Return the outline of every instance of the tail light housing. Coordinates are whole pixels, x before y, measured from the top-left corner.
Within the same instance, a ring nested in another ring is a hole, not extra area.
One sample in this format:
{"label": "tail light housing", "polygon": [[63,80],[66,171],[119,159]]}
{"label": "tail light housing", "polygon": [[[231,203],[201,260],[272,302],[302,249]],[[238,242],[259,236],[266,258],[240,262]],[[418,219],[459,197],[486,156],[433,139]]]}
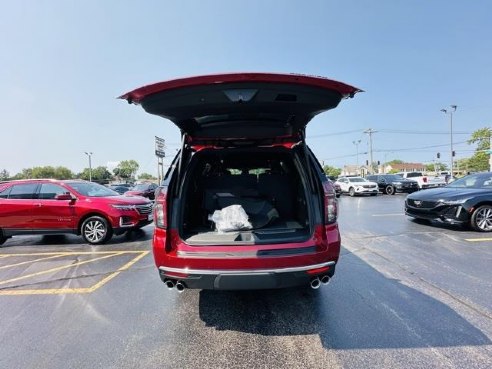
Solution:
{"label": "tail light housing", "polygon": [[338,205],[334,190],[330,183],[327,182],[323,183],[324,197],[324,218],[325,224],[330,224],[336,222],[338,214]]}
{"label": "tail light housing", "polygon": [[154,218],[155,226],[159,228],[167,228],[167,188],[159,188],[156,192],[156,203],[154,207]]}
{"label": "tail light housing", "polygon": [[428,178],[427,177],[423,177],[423,182],[426,183],[427,183]]}

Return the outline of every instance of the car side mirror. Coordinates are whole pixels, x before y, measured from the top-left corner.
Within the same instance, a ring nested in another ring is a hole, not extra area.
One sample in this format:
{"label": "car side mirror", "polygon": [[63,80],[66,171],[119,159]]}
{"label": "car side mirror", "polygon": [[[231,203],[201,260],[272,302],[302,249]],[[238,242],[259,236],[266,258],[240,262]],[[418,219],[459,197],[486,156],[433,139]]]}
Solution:
{"label": "car side mirror", "polygon": [[59,194],[55,196],[55,199],[58,200],[74,200],[74,199],[70,193],[65,193],[67,194]]}

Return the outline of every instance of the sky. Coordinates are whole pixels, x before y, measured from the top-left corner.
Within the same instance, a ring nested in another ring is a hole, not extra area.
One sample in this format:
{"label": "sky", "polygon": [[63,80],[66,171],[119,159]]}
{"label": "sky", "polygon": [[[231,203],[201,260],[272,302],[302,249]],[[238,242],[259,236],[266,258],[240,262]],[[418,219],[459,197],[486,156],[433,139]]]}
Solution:
{"label": "sky", "polygon": [[140,172],[158,173],[153,143],[155,135],[164,138],[167,146],[165,164],[169,164],[179,146],[179,131],[171,122],[145,113],[142,108],[115,98],[123,93],[146,84],[187,76],[231,72],[262,72],[295,73],[323,76],[356,86],[366,91],[340,103],[337,109],[320,114],[307,127],[308,144],[323,164],[339,167],[357,162],[364,163],[368,156],[368,136],[362,132],[369,128],[377,131],[373,136],[374,160],[387,161],[395,159],[429,163],[441,152],[441,161],[450,161],[450,117],[439,110],[457,104],[453,125],[456,159],[472,156],[473,147],[465,143],[475,129],[492,126],[491,86],[492,82],[492,1],[393,0],[245,1],[165,1],[87,0],[29,1],[0,1],[0,170],[5,169],[12,175],[25,168],[48,165],[65,166],[78,173],[89,164],[85,151],[92,152],[92,166],[113,166],[120,160],[135,159],[140,165]]}

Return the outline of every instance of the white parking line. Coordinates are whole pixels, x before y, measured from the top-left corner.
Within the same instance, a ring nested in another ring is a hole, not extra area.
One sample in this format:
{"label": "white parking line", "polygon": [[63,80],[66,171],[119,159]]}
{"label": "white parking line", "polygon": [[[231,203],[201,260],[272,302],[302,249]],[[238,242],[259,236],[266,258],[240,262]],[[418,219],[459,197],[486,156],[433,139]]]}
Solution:
{"label": "white parking line", "polygon": [[492,238],[473,238],[471,239],[465,239],[466,241],[471,242],[481,242],[492,241]]}

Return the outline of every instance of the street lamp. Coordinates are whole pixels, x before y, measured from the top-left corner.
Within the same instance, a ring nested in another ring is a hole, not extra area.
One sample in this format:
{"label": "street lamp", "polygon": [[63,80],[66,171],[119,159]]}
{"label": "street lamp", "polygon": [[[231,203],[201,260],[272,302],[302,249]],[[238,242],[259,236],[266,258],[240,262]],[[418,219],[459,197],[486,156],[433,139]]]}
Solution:
{"label": "street lamp", "polygon": [[88,156],[89,162],[89,181],[92,181],[92,170],[91,161],[91,157],[93,153],[94,152],[86,152],[84,153]]}
{"label": "street lamp", "polygon": [[457,109],[457,105],[450,105],[450,109],[441,109],[440,111],[446,114],[449,114],[450,118],[450,152],[451,156],[450,163],[451,164],[450,171],[452,177],[453,175],[453,171],[454,167],[453,166],[454,162],[453,164],[454,157],[453,159],[454,154],[453,147],[453,114],[456,110]]}
{"label": "street lamp", "polygon": [[[361,139],[358,140],[354,141],[353,142],[353,143],[356,147],[356,157],[357,171],[359,171],[359,162],[358,157],[359,155],[358,146],[361,142]],[[360,173],[355,173],[358,174]]]}

